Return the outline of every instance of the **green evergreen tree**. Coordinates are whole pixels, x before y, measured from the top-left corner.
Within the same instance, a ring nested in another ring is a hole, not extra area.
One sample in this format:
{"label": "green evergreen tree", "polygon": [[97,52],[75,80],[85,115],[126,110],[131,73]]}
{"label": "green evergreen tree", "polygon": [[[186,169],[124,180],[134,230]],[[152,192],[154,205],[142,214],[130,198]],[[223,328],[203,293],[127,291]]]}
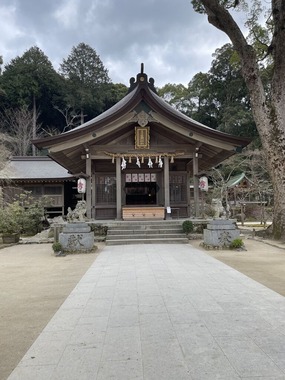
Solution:
{"label": "green evergreen tree", "polygon": [[110,83],[110,79],[108,73],[96,51],[88,45],[84,43],[81,43],[73,48],[67,59],[64,59],[60,67],[60,72],[67,81],[68,89],[66,99],[66,103],[74,109],[79,109],[81,114],[81,125],[87,115],[89,119],[99,114],[103,111],[104,100],[104,90],[106,89],[106,85]]}
{"label": "green evergreen tree", "polygon": [[1,79],[1,84],[6,96],[2,98],[1,105],[1,109],[18,109],[23,107],[27,107],[34,112],[34,139],[35,137],[36,127],[35,123],[36,119],[36,114],[40,113],[39,122],[44,125],[48,125],[59,126],[55,118],[56,112],[54,108],[54,103],[60,95],[62,91],[62,80],[60,76],[53,68],[52,64],[44,53],[37,47],[32,47],[21,56],[12,59],[10,63],[5,66]]}

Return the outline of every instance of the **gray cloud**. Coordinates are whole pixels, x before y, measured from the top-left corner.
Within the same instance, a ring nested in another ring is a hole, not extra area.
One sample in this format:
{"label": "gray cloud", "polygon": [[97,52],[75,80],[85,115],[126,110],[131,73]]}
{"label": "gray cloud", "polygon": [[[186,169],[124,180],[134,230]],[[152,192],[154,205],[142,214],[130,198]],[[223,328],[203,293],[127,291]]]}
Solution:
{"label": "gray cloud", "polygon": [[198,71],[208,71],[212,59],[211,55],[217,48],[228,42],[227,37],[208,24],[206,17],[196,14],[191,7],[190,0],[83,0],[2,0],[0,7],[1,27],[0,55],[2,55],[5,63],[14,58],[35,45],[39,46],[49,58],[57,69],[62,60],[70,54],[72,47],[81,42],[89,44],[100,56],[114,83],[121,82],[127,84],[130,77],[135,76],[140,69],[140,63],[144,61],[146,73],[155,79],[155,83],[160,87],[167,83],[180,83],[187,84]]}

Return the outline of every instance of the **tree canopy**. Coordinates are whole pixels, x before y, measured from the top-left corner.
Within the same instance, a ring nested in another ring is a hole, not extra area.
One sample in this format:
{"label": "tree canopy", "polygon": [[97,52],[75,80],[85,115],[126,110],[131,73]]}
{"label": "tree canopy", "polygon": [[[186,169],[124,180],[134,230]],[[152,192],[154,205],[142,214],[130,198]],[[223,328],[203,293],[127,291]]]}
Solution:
{"label": "tree canopy", "polygon": [[46,124],[55,123],[56,126],[59,126],[53,118],[56,112],[53,106],[54,100],[56,96],[60,96],[61,88],[61,83],[59,74],[54,70],[52,65],[47,56],[37,47],[32,47],[20,57],[19,56],[11,60],[11,62],[5,66],[1,79],[1,86],[5,92],[5,96],[3,97],[1,102],[2,108],[16,108],[27,107],[31,109],[35,108],[40,110],[45,119],[40,121]]}
{"label": "tree canopy", "polygon": [[[36,46],[32,47],[21,56],[17,56],[4,66],[3,72],[0,71],[0,115],[4,116],[7,110],[12,112],[26,107],[30,110],[34,110],[34,114],[39,114],[38,122],[41,126],[41,133],[54,134],[74,127],[80,124],[85,116],[85,121],[89,120],[113,105],[127,93],[127,87],[122,84],[113,84],[108,76],[108,72],[94,49],[83,43],[73,48],[69,56],[63,60],[59,72],[55,70],[47,56]],[[8,123],[2,124],[3,131],[9,133]]]}
{"label": "tree canopy", "polygon": [[[210,69],[207,73],[197,73],[192,79],[186,87],[181,84],[178,85],[168,84],[159,89],[159,95],[161,96],[174,107],[194,119],[212,128],[228,133],[236,135],[256,138],[257,134],[255,124],[252,116],[249,95],[245,82],[242,76],[240,60],[232,45],[228,43],[215,51]],[[264,75],[266,82],[268,76]]]}
{"label": "tree canopy", "polygon": [[81,114],[81,123],[84,123],[84,113],[88,112],[90,118],[90,111],[93,117],[102,112],[103,108],[103,87],[111,82],[108,73],[108,72],[96,51],[86,44],[80,43],[79,45],[73,48],[67,59],[64,59],[60,67],[60,72],[67,81],[68,93],[67,91],[66,103],[75,109],[79,107]]}

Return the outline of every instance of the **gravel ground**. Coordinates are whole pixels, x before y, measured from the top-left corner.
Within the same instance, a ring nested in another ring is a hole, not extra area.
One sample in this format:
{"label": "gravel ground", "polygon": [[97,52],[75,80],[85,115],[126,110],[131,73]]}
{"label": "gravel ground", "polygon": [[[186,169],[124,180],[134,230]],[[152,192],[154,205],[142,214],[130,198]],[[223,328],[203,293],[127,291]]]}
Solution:
{"label": "gravel ground", "polygon": [[[26,244],[13,246],[0,249],[0,375],[0,380],[6,380],[28,349],[96,258],[98,254],[103,247],[103,243],[99,243],[97,253],[88,254],[68,255],[64,257],[55,257],[52,251],[51,244]],[[285,250],[282,245],[266,244],[255,239],[245,239],[246,251],[221,250],[217,251],[203,251],[279,293],[285,296]],[[201,240],[191,240],[190,244],[203,250],[200,246]]]}

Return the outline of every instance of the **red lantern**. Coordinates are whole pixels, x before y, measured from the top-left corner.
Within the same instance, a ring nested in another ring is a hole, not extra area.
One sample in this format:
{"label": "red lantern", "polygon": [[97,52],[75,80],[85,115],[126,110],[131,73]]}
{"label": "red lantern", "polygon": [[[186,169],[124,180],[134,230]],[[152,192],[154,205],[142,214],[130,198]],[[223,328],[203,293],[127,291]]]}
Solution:
{"label": "red lantern", "polygon": [[200,176],[199,183],[199,187],[201,191],[208,191],[208,178],[205,176],[201,177]]}
{"label": "red lantern", "polygon": [[86,180],[83,178],[79,178],[77,182],[77,189],[78,193],[85,193],[86,191]]}

